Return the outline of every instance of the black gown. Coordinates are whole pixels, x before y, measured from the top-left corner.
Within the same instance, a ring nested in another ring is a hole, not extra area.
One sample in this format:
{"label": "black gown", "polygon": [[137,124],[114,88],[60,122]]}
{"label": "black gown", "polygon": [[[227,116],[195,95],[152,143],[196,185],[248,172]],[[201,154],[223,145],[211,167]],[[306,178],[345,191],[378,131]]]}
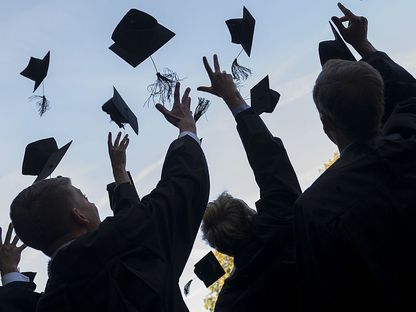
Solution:
{"label": "black gown", "polygon": [[251,108],[236,115],[237,128],[245,149],[250,165],[253,170],[257,183],[260,189],[260,200],[256,202],[257,212],[251,230],[251,236],[247,241],[243,249],[234,256],[235,269],[231,276],[226,280],[217,300],[215,312],[236,311],[294,311],[296,307],[297,285],[293,235],[293,205],[301,192],[297,178],[281,140],[272,135],[256,112]]}
{"label": "black gown", "polygon": [[303,311],[416,311],[416,302],[413,297],[416,283],[416,254],[414,250],[416,243],[416,83],[414,78],[382,52],[377,52],[364,60],[379,70],[385,83],[386,110],[385,121],[382,135],[365,143],[354,143],[346,148],[339,159],[314,182],[295,203],[295,237],[301,284],[302,307]]}
{"label": "black gown", "polygon": [[38,311],[146,311],[165,312],[188,311],[180,292],[178,281],[189,255],[208,201],[209,187],[209,180],[207,164],[200,145],[191,137],[186,136],[174,141],[169,149],[163,166],[161,180],[151,193],[140,200],[133,185],[129,184],[122,184],[116,187],[109,187],[111,204],[115,217],[109,217],[104,220],[96,231],[83,236],[77,239],[64,249],[60,250],[51,263],[51,275],[48,281],[45,292],[38,305]]}

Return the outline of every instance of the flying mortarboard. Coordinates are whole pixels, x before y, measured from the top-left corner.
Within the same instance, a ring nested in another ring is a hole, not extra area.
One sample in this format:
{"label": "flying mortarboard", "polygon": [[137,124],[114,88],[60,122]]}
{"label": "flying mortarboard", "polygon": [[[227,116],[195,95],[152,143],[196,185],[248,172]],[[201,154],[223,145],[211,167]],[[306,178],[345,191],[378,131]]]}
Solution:
{"label": "flying mortarboard", "polygon": [[322,67],[329,59],[340,59],[352,61],[356,61],[356,59],[352,53],[349,49],[344,41],[330,21],[329,23],[335,38],[335,40],[331,40],[325,41],[319,43],[319,52],[320,60]]}
{"label": "flying mortarboard", "polygon": [[60,162],[67,151],[72,142],[71,141],[59,149],[58,148],[55,138],[48,138],[33,142],[27,145],[25,151],[22,169],[22,175],[37,175],[35,182],[40,181],[48,177],[53,172]]}
{"label": "flying mortarboard", "polygon": [[170,100],[174,86],[179,79],[173,71],[166,69],[163,74],[159,72],[151,56],[154,53],[176,35],[173,32],[158,23],[156,19],[147,13],[131,8],[116,27],[112,35],[112,39],[115,43],[109,47],[111,50],[132,66],[136,67],[145,60],[150,57],[156,70],[157,79],[155,83],[149,85],[148,89],[151,94],[147,102],[151,99],[158,97],[160,102],[164,103],[166,100]]}
{"label": "flying mortarboard", "polygon": [[[207,288],[210,286],[225,274],[224,270],[212,251],[211,251],[202,258],[202,259],[195,264],[194,268],[194,272],[199,279],[204,283]],[[185,292],[186,296],[189,292],[190,285],[193,279],[186,284],[184,288]]]}
{"label": "flying mortarboard", "polygon": [[[35,81],[34,89],[33,92],[35,92],[47,75],[49,66],[50,58],[50,50],[42,60],[37,58],[31,57],[28,65],[20,74],[25,77]],[[34,95],[29,98],[30,101],[37,100],[38,110],[41,117],[49,108],[49,102],[45,96],[44,91],[42,96],[38,95]]]}
{"label": "flying mortarboard", "polygon": [[232,42],[237,44],[241,44],[242,48],[240,52],[234,60],[232,66],[232,72],[234,79],[238,81],[247,79],[251,73],[250,69],[245,67],[238,64],[237,59],[240,55],[243,50],[245,51],[248,56],[250,56],[254,34],[255,20],[246,7],[243,7],[243,18],[230,19],[225,22],[230,32]]}
{"label": "flying mortarboard", "polygon": [[118,92],[114,86],[113,91],[114,93],[112,98],[105,103],[102,107],[103,111],[110,115],[111,120],[113,120],[120,128],[124,128],[124,124],[128,122],[137,135],[138,133],[138,123],[137,118],[135,115],[127,105]]}
{"label": "flying mortarboard", "polygon": [[280,98],[280,94],[276,91],[269,88],[269,79],[268,75],[264,78],[250,90],[251,96],[251,105],[256,112],[260,115],[264,112],[271,113],[273,112]]}

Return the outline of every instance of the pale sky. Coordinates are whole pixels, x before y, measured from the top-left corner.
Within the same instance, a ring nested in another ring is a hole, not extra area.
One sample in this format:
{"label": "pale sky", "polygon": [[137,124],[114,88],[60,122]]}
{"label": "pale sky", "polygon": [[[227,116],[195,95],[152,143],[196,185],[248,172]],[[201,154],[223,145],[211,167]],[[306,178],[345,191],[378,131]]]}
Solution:
{"label": "pale sky", "polygon": [[[0,78],[3,117],[0,126],[2,137],[2,152],[0,158],[0,225],[5,228],[9,221],[9,205],[18,192],[33,182],[35,177],[20,175],[25,146],[30,142],[54,136],[60,147],[73,139],[72,145],[53,175],[68,176],[99,208],[102,220],[110,214],[105,185],[113,180],[107,153],[106,140],[108,131],[118,132],[118,128],[100,108],[111,96],[114,85],[138,118],[140,132],[138,136],[126,125],[131,141],[128,151],[128,168],[132,173],[140,195],[144,196],[151,191],[158,181],[164,156],[171,141],[179,134],[154,108],[143,105],[148,96],[147,86],[155,80],[155,72],[149,59],[134,69],[107,48],[112,44],[111,34],[117,24],[130,8],[136,8],[152,15],[163,25],[176,33],[174,38],[152,56],[160,69],[168,66],[183,78],[182,87],[192,87],[191,96],[195,105],[198,95],[211,99],[211,107],[198,123],[198,135],[204,138],[202,146],[209,164],[211,180],[211,200],[225,190],[243,199],[253,207],[259,193],[235,127],[235,122],[225,105],[219,98],[196,91],[197,86],[207,85],[209,81],[202,64],[202,56],[218,53],[223,70],[230,71],[231,62],[242,48],[232,43],[224,20],[241,17],[244,4],[256,19],[256,25],[251,57],[242,54],[238,62],[253,69],[253,74],[240,90],[244,97],[249,97],[249,89],[268,74],[271,87],[281,93],[281,99],[274,113],[264,115],[264,120],[274,134],[283,140],[303,188],[307,187],[319,176],[319,170],[337,149],[324,135],[311,96],[314,81],[320,70],[317,48],[319,41],[333,39],[328,21],[332,15],[338,15],[337,1],[323,0],[252,0],[248,1],[156,0],[131,1],[125,0],[2,0],[0,4]],[[416,75],[416,44],[414,38],[416,2],[412,0],[350,0],[342,2],[353,11],[369,19],[369,38],[376,48],[384,51]],[[40,118],[34,104],[27,101],[33,90],[33,82],[19,75],[32,56],[42,58],[50,49],[51,53],[49,72],[45,82],[45,92],[51,103],[51,109]],[[47,279],[46,270],[47,257],[29,248],[24,251],[20,267],[24,271],[37,271],[37,291],[43,291]],[[199,236],[180,282],[181,288],[193,276],[192,267],[209,249]],[[207,292],[202,283],[197,280],[191,287],[191,295],[184,299],[191,311],[204,312],[203,299]]]}

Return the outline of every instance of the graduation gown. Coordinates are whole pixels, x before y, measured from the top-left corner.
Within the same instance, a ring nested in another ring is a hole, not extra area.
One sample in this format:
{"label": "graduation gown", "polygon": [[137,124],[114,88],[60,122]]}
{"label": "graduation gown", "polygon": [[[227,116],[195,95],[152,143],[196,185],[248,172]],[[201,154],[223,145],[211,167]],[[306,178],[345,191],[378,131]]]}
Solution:
{"label": "graduation gown", "polygon": [[208,200],[209,188],[209,179],[206,161],[200,145],[191,137],[185,136],[171,143],[163,166],[161,179],[154,190],[140,201],[135,189],[132,184],[122,184],[116,187],[109,186],[111,205],[115,215],[105,219],[96,231],[80,237],[65,248],[59,251],[51,263],[51,274],[44,293],[38,305],[38,311],[147,311],[164,312],[188,311],[180,292],[178,281],[192,248]]}
{"label": "graduation gown", "polygon": [[29,272],[30,273],[22,273],[30,278],[30,282],[24,282],[16,281],[0,287],[0,312],[35,312],[37,303],[41,294],[35,292],[36,285],[33,281],[34,277],[37,274]]}
{"label": "graduation gown", "polygon": [[225,282],[217,300],[215,308],[215,312],[236,311],[293,311],[296,307],[297,284],[292,224],[293,220],[293,204],[300,194],[301,190],[296,176],[285,149],[280,139],[272,136],[266,126],[256,112],[251,108],[238,114],[236,118],[238,131],[245,149],[251,167],[260,190],[260,200],[256,202],[257,212],[251,230],[251,236],[241,251],[234,256],[235,269],[231,275]]}
{"label": "graduation gown", "polygon": [[[301,285],[302,307],[303,311],[415,311],[414,291],[416,283],[416,254],[414,250],[416,242],[416,104],[415,79],[402,68],[391,60],[385,53],[377,52],[365,60],[379,70],[385,82],[386,92],[386,120],[382,135],[365,143],[354,143],[346,148],[339,159],[316,180],[295,203],[295,237]],[[407,91],[397,93],[398,89]]]}

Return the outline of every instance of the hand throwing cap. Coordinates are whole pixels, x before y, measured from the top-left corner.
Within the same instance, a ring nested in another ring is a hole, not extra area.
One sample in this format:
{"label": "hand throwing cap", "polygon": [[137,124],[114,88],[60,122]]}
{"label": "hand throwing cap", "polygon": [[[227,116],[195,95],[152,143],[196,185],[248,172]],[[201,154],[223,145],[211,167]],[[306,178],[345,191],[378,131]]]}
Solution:
{"label": "hand throwing cap", "polygon": [[31,57],[28,65],[21,73],[21,75],[35,81],[35,84],[33,92],[35,92],[46,76],[48,71],[50,58],[50,50],[43,59],[39,59],[37,58]]}
{"label": "hand throwing cap", "polygon": [[112,35],[112,39],[115,43],[109,48],[115,53],[132,66],[136,67],[160,48],[172,38],[176,35],[171,31],[158,23],[156,19],[147,13],[132,8],[122,19],[115,29]]}
{"label": "hand throwing cap", "polygon": [[249,57],[250,56],[253,39],[254,33],[255,23],[255,19],[245,7],[243,7],[243,18],[231,19],[227,20],[226,23],[230,32],[233,43],[240,44],[243,48]]}
{"label": "hand throwing cap", "polygon": [[280,94],[276,91],[269,88],[269,77],[267,76],[256,85],[250,90],[251,96],[251,105],[256,112],[260,115],[264,112],[271,113],[273,112],[280,98]]}
{"label": "hand throwing cap", "polygon": [[331,22],[330,23],[331,28],[336,40],[323,41],[319,43],[319,52],[320,60],[322,67],[329,59],[341,59],[345,60],[356,61],[356,59],[348,47]]}
{"label": "hand throwing cap", "polygon": [[120,128],[124,128],[124,124],[128,122],[137,135],[138,133],[138,123],[137,118],[135,115],[127,105],[118,92],[115,87],[113,87],[114,93],[113,97],[105,103],[102,107],[103,111],[110,115],[111,120],[113,120]]}
{"label": "hand throwing cap", "polygon": [[67,151],[72,142],[71,141],[59,149],[58,148],[55,138],[48,138],[33,142],[27,145],[25,152],[22,169],[22,175],[37,175],[35,182],[42,180],[48,177],[56,168]]}
{"label": "hand throwing cap", "polygon": [[199,262],[195,264],[194,272],[199,279],[203,281],[206,287],[210,286],[225,274],[224,270],[212,251],[211,251],[202,258]]}

